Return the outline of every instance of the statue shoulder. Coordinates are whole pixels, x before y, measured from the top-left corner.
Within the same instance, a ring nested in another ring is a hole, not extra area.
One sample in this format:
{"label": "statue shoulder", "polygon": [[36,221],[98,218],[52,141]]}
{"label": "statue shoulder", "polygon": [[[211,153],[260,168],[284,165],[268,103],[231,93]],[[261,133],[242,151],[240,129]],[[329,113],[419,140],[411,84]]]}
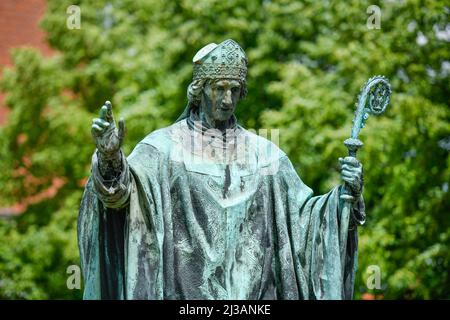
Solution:
{"label": "statue shoulder", "polygon": [[278,138],[278,135],[271,135],[271,133],[267,131],[266,137],[270,137],[271,141],[264,136],[264,132],[260,132],[257,134],[252,130],[243,129],[245,132],[246,137],[250,140],[250,144],[254,150],[258,160],[259,167],[263,167],[269,165],[274,162],[286,157],[286,155],[278,146],[274,141],[278,143],[274,138]]}
{"label": "statue shoulder", "polygon": [[129,163],[133,168],[142,167],[155,167],[154,163],[158,163],[161,161],[165,162],[165,160],[169,159],[171,154],[173,145],[177,142],[173,133],[179,131],[180,125],[183,120],[172,125],[154,131],[149,134],[137,144],[127,159]]}
{"label": "statue shoulder", "polygon": [[154,131],[149,134],[142,140],[137,144],[139,145],[143,144],[144,145],[149,145],[157,149],[160,153],[168,155],[169,154],[174,143],[176,143],[174,138],[179,131],[183,129],[186,125],[186,121],[182,120],[171,125]]}

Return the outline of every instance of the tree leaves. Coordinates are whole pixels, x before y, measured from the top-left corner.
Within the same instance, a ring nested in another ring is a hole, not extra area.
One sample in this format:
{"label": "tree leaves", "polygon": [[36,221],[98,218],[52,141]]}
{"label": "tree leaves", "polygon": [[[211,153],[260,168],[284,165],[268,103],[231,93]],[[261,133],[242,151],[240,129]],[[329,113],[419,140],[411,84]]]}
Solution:
{"label": "tree leaves", "polygon": [[[89,174],[91,156],[95,147],[90,135],[90,124],[105,100],[112,100],[117,118],[124,116],[127,126],[124,148],[127,154],[149,132],[173,122],[187,105],[186,90],[192,76],[192,58],[196,51],[208,43],[232,38],[240,43],[249,57],[248,97],[238,105],[237,114],[240,123],[249,128],[280,129],[280,146],[287,153],[304,181],[320,194],[339,183],[338,158],[347,155],[343,142],[349,136],[355,103],[360,88],[369,77],[382,73],[390,79],[393,91],[391,103],[383,116],[370,118],[360,137],[365,145],[358,155],[365,168],[365,196],[368,216],[366,226],[361,228],[357,298],[366,292],[381,294],[388,298],[450,298],[450,251],[449,150],[443,147],[450,134],[448,43],[443,32],[449,17],[444,1],[379,2],[382,29],[368,29],[366,9],[373,1],[220,1],[198,0],[172,1],[157,0],[77,1],[81,9],[81,29],[68,29],[66,9],[73,2],[68,0],[52,0],[42,21],[49,43],[58,53],[47,59],[28,49],[14,53],[14,68],[5,70],[1,84],[12,111],[7,124],[0,129],[0,172],[1,206],[12,205],[47,189],[55,177],[67,181],[54,197],[30,204],[25,213],[12,221],[1,221],[0,234],[0,298],[67,298],[80,297],[79,293],[66,289],[66,266],[78,263],[75,232],[77,211],[84,181]],[[367,290],[367,270],[369,265],[379,265],[382,273],[382,290]],[[416,40],[421,36],[426,38],[425,46]]]}

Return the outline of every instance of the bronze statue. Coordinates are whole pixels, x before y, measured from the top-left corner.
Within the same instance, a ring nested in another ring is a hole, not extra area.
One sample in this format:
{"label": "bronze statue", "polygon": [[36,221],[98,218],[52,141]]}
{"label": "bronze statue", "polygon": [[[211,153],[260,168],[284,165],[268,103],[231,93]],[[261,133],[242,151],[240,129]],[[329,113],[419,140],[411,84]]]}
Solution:
{"label": "bronze statue", "polygon": [[[79,242],[85,285],[84,299],[352,299],[357,257],[357,226],[364,223],[364,213],[362,166],[353,155],[340,160],[343,183],[322,196],[313,196],[312,190],[301,181],[288,158],[275,144],[241,127],[233,114],[238,103],[246,94],[247,57],[241,47],[232,39],[218,44],[211,43],[200,50],[193,59],[193,80],[188,89],[188,106],[175,124],[151,133],[142,140],[127,158],[120,149],[126,130],[122,119],[116,129],[111,103],[106,102],[100,111],[100,117],[93,120],[92,131],[97,147],[92,160],[92,174],[86,187],[79,214]],[[342,221],[345,208],[346,221]]]}

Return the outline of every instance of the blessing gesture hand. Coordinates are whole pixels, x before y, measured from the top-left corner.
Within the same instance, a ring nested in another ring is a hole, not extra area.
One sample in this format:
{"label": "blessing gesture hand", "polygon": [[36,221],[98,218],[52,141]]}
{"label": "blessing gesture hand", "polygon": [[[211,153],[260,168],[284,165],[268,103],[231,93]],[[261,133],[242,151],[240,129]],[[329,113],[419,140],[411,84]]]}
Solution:
{"label": "blessing gesture hand", "polygon": [[96,144],[97,148],[102,155],[106,158],[113,156],[118,153],[122,145],[125,133],[125,127],[124,120],[120,118],[118,130],[116,127],[112,112],[112,104],[107,100],[100,110],[99,118],[94,118],[92,122],[92,127],[91,132]]}

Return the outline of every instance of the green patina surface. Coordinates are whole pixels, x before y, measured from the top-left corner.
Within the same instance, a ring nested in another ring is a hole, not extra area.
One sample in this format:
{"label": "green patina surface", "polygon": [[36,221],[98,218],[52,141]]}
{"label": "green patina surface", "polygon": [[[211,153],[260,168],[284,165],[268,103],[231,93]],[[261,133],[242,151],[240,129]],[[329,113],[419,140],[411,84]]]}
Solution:
{"label": "green patina surface", "polygon": [[[79,219],[79,238],[85,282],[85,298],[172,299],[333,299],[350,298],[352,294],[357,251],[357,231],[351,223],[345,256],[340,253],[339,232],[340,219],[339,186],[323,196],[313,197],[312,190],[302,182],[286,156],[272,143],[241,128],[236,135],[242,135],[251,142],[243,155],[250,159],[243,164],[236,160],[229,166],[231,181],[224,198],[225,166],[221,163],[196,162],[196,157],[179,157],[186,150],[179,136],[194,135],[195,130],[190,129],[185,119],[171,126],[152,133],[139,144],[128,158],[131,187],[129,200],[121,209],[106,208],[93,188],[95,177],[91,177],[83,198]],[[363,215],[363,210],[353,208],[354,217]]]}
{"label": "green patina surface", "polygon": [[123,121],[115,128],[111,104],[107,101],[92,127],[98,150],[93,156],[92,175],[85,190],[79,214],[78,235],[85,286],[84,298],[89,299],[348,299],[352,298],[357,258],[357,225],[365,222],[360,163],[355,159],[341,159],[343,179],[349,186],[347,192],[353,196],[352,202],[341,200],[341,185],[326,194],[314,197],[311,189],[303,183],[285,154],[273,143],[246,130],[237,124],[234,112],[237,102],[245,96],[247,63],[244,51],[232,40],[227,40],[218,45],[211,44],[200,50],[194,58],[194,77],[188,91],[189,102],[183,114],[174,125],[153,132],[140,142],[127,159],[120,150],[125,131]]}

